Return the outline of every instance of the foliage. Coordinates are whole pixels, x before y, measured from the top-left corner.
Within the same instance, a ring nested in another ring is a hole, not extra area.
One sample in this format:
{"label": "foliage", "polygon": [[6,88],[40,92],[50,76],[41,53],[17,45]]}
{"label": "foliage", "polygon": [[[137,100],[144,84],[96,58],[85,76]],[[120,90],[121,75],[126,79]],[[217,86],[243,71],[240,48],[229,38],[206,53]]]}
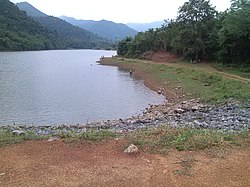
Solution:
{"label": "foliage", "polygon": [[[243,64],[250,65],[250,0],[233,0],[232,3],[231,9],[224,12],[218,13],[208,0],[190,0],[186,2],[179,8],[176,20],[168,20],[161,28],[155,29],[151,29],[145,32],[138,33],[133,39],[121,41],[118,48],[118,54],[129,57],[140,57],[145,51],[165,51],[173,53],[190,61],[198,61],[201,59],[215,59],[226,64]],[[120,48],[120,45],[126,46],[126,48]]]}
{"label": "foliage", "polygon": [[51,49],[62,48],[60,41],[56,33],[48,30],[33,20],[33,19],[28,17],[25,13],[20,11],[15,5],[7,0],[0,0],[0,50],[30,50]]}
{"label": "foliage", "polygon": [[225,17],[222,23],[222,28],[219,32],[220,40],[220,44],[221,48],[219,52],[220,61],[221,61],[225,64],[229,63],[230,64],[246,64],[250,65],[250,52],[249,54],[250,48],[250,0],[234,0],[231,7],[231,11],[225,15]]}

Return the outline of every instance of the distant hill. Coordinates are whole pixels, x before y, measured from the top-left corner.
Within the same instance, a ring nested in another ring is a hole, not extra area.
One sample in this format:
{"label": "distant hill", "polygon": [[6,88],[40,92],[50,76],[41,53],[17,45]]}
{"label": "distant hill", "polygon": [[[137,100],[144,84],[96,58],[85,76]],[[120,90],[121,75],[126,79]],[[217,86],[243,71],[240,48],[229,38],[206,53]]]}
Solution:
{"label": "distant hill", "polygon": [[62,41],[56,32],[50,31],[44,27],[40,24],[36,22],[30,17],[27,16],[25,12],[19,10],[13,3],[8,0],[0,0],[0,50],[16,51],[19,50],[31,50],[54,49],[60,49],[64,47]]}
{"label": "distant hill", "polygon": [[78,26],[96,34],[101,37],[117,41],[117,40],[121,40],[127,37],[128,36],[134,37],[137,33],[137,31],[133,29],[132,29],[126,25],[121,23],[115,23],[111,21],[103,20],[99,21],[87,20],[78,20],[71,17],[63,16],[60,17],[60,18],[76,26]]}
{"label": "distant hill", "polygon": [[166,23],[163,21],[155,21],[157,22],[147,23],[129,23],[125,24],[132,28],[139,32],[143,32],[149,30],[147,29],[155,28],[159,28],[163,25],[162,24]]}
{"label": "distant hill", "polygon": [[18,3],[16,4],[20,10],[24,11],[36,21],[38,22],[49,30],[57,32],[60,37],[64,39],[66,48],[76,48],[80,49],[93,48],[99,49],[100,48],[113,48],[112,43],[86,30],[79,27],[73,25],[61,19],[51,16],[49,16],[36,9],[36,8],[29,4],[29,3],[24,2],[22,3]]}
{"label": "distant hill", "polygon": [[27,14],[32,17],[46,17],[47,15],[37,9],[30,4],[26,2],[22,2],[20,3],[16,3],[16,4],[20,10],[26,11]]}

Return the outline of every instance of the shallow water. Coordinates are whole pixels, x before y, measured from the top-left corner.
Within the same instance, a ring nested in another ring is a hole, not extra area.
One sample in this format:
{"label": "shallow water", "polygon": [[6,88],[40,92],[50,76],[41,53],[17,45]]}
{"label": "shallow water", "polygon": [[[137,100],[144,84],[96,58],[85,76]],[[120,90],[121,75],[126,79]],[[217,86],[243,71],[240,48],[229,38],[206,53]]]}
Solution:
{"label": "shallow water", "polygon": [[131,78],[128,72],[121,71],[116,67],[112,67],[99,65],[95,62],[102,56],[111,56],[117,53],[113,51],[79,50],[61,50],[59,51],[12,52],[0,52],[0,125],[18,124],[29,125],[38,125],[81,124],[92,121],[125,118],[139,113],[150,104],[159,104],[163,102],[164,98],[144,86],[143,81]]}

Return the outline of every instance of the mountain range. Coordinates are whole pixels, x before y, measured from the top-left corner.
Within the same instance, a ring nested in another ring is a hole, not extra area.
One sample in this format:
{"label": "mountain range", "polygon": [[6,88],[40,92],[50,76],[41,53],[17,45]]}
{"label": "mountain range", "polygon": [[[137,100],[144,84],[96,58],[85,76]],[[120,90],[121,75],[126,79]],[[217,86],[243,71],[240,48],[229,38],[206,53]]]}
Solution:
{"label": "mountain range", "polygon": [[133,37],[139,32],[131,28],[124,24],[120,23],[115,23],[111,21],[103,20],[98,21],[90,20],[78,20],[74,18],[65,16],[61,16],[60,18],[74,25],[87,30],[96,34],[101,37],[116,41],[121,40],[127,37]]}
{"label": "mountain range", "polygon": [[143,32],[149,30],[147,29],[156,28],[160,28],[164,23],[165,25],[165,21],[154,21],[156,22],[146,23],[128,23],[125,25],[129,26],[129,27],[134,29],[139,32]]}
{"label": "mountain range", "polygon": [[111,42],[109,42],[105,39],[91,32],[81,28],[73,25],[59,18],[51,16],[49,16],[43,13],[28,3],[26,2],[21,2],[23,3],[18,3],[16,4],[19,9],[26,12],[28,16],[32,17],[32,18],[46,28],[57,33],[65,42],[66,40],[66,48],[106,48],[106,47],[110,48],[112,46]]}
{"label": "mountain range", "polygon": [[18,3],[16,5],[8,0],[0,0],[0,50],[31,50],[64,49],[76,48],[77,49],[114,49],[117,41],[121,40],[128,36],[134,36],[139,32],[124,24],[120,24],[105,20],[98,21],[88,20],[76,20],[76,19],[64,16],[63,19],[47,15],[26,2]]}
{"label": "mountain range", "polygon": [[[64,24],[59,19],[65,21],[70,24],[95,34],[100,37],[115,41],[118,41],[123,39],[127,37],[127,36],[134,37],[137,33],[137,31],[131,28],[124,24],[120,24],[105,20],[98,21],[88,20],[78,20],[70,17],[62,16],[58,18],[53,17],[45,14],[34,7],[30,4],[26,2],[22,2],[16,4],[20,10],[21,10],[25,11],[28,15],[32,17],[37,21],[44,25],[48,22],[51,23],[56,22],[62,24]],[[51,27],[54,25],[48,24],[50,25],[45,25]],[[47,20],[52,19],[49,21]],[[65,22],[64,25],[66,25]]]}

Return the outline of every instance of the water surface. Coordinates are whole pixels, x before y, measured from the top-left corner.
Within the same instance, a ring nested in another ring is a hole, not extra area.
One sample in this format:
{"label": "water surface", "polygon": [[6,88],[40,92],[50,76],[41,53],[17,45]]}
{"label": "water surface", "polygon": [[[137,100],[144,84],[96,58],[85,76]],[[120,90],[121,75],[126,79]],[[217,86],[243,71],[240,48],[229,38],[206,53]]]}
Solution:
{"label": "water surface", "polygon": [[163,102],[164,98],[145,87],[142,80],[135,79],[131,78],[128,72],[121,71],[116,67],[112,67],[99,65],[95,62],[102,56],[111,56],[116,53],[112,51],[80,50],[62,50],[60,51],[46,51],[24,52],[0,52],[0,125],[19,124],[32,125],[38,125],[81,124],[92,121],[125,118],[139,113],[150,104],[158,104]]}

